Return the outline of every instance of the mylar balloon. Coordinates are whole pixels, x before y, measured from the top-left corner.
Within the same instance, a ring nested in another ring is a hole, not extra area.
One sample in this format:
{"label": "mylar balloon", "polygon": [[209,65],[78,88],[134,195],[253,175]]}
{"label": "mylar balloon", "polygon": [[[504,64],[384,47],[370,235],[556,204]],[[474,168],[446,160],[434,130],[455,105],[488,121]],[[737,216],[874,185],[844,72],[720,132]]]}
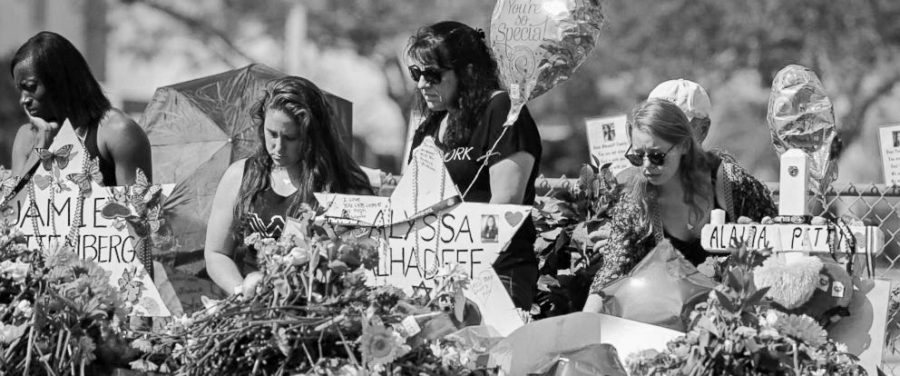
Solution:
{"label": "mylar balloon", "polygon": [[586,58],[597,43],[604,18],[600,0],[497,0],[491,20],[491,45],[498,63],[501,79],[509,92],[512,104],[506,125],[514,124],[522,107],[527,101],[540,95],[567,79]]}
{"label": "mylar balloon", "polygon": [[811,189],[823,195],[836,176],[837,161],[832,161],[831,150],[837,129],[832,104],[815,72],[801,65],[789,65],[778,72],[773,80],[768,107],[767,121],[774,146],[779,155],[792,147],[804,151],[810,158],[810,179]]}

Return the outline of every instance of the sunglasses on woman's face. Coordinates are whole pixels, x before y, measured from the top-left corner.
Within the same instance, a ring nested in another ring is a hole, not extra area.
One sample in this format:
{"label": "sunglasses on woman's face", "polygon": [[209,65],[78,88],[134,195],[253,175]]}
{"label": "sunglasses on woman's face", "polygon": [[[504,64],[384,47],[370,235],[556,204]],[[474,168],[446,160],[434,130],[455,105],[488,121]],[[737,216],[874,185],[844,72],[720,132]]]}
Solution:
{"label": "sunglasses on woman's face", "polygon": [[441,83],[444,70],[441,70],[433,68],[421,68],[415,65],[411,65],[408,67],[411,78],[416,82],[419,82],[420,78],[424,76],[426,82],[432,85],[437,85]]}
{"label": "sunglasses on woman's face", "polygon": [[666,155],[675,147],[674,143],[669,149],[664,152],[653,150],[649,152],[646,152],[642,150],[633,152],[631,152],[633,145],[630,145],[624,156],[633,166],[639,167],[643,165],[645,155],[650,162],[650,163],[657,166],[665,165]]}

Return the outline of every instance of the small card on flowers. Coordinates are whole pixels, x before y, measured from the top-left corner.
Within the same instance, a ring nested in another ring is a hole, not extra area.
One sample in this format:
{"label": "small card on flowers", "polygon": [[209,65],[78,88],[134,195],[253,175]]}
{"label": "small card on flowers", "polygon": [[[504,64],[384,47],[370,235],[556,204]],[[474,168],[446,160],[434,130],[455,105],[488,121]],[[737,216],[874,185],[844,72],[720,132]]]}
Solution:
{"label": "small card on flowers", "polygon": [[354,225],[384,238],[389,244],[369,278],[372,283],[395,285],[412,294],[425,294],[433,298],[443,288],[434,282],[438,273],[453,273],[463,271],[471,279],[465,291],[469,316],[465,322],[490,325],[505,336],[524,323],[491,264],[505,250],[513,236],[530,214],[531,206],[515,205],[501,205],[461,202],[460,194],[444,166],[441,152],[429,137],[413,153],[413,160],[390,198],[319,193],[315,195],[326,211],[318,220],[345,225]]}
{"label": "small card on flowers", "polygon": [[[157,317],[170,315],[158,291],[139,258],[141,252],[137,249],[138,239],[130,233],[122,223],[104,217],[108,201],[124,195],[134,194],[134,187],[101,187],[102,180],[97,159],[90,159],[70,123],[65,121],[50,148],[35,151],[40,157],[35,172],[18,193],[4,190],[1,206],[0,219],[8,221],[25,234],[28,248],[46,249],[63,245],[67,239],[71,239],[72,250],[83,259],[94,261],[110,273],[109,282],[120,291],[127,304],[133,307],[132,315]],[[12,177],[8,184],[4,183],[4,187],[16,185]],[[144,192],[150,189],[149,182],[145,182]],[[119,210],[133,210],[121,204]]]}

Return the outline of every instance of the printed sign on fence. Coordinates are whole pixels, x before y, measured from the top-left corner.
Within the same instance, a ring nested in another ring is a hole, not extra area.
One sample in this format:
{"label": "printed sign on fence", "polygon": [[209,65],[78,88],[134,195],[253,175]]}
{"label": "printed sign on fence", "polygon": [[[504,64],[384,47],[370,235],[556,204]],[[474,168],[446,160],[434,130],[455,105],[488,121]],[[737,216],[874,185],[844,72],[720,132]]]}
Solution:
{"label": "printed sign on fence", "polygon": [[879,130],[879,140],[883,169],[884,183],[888,185],[900,185],[900,125],[883,126]]}
{"label": "printed sign on fence", "polygon": [[67,121],[61,128],[50,148],[42,156],[36,171],[25,187],[7,202],[9,209],[1,214],[3,219],[19,228],[25,235],[29,249],[48,248],[52,242],[64,244],[68,235],[78,239],[73,250],[83,259],[92,260],[111,273],[109,282],[116,287],[140,288],[132,314],[140,316],[170,316],[152,280],[139,259],[140,252],[135,249],[136,239],[125,227],[115,226],[113,220],[104,218],[101,214],[106,202],[114,196],[116,187],[103,187],[99,185],[99,167],[88,159],[85,150],[77,138],[71,126]]}
{"label": "printed sign on fence", "polygon": [[596,118],[587,118],[585,122],[591,156],[591,164],[601,168],[604,164],[611,163],[610,169],[613,174],[617,174],[621,171],[630,166],[624,156],[630,144],[627,134],[627,118],[625,114],[620,116]]}

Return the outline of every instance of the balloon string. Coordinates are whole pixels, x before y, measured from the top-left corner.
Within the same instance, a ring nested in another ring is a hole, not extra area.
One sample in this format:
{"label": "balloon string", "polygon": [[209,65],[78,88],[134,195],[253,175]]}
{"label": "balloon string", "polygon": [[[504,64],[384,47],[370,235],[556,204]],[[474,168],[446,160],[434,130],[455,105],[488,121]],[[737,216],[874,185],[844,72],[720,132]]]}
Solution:
{"label": "balloon string", "polygon": [[483,159],[483,162],[477,171],[474,177],[467,188],[462,195],[464,202],[469,192],[473,187],[478,178],[488,164],[489,159],[493,154],[499,143],[507,132],[510,126],[504,125],[501,133],[488,152],[481,156],[480,159]]}

